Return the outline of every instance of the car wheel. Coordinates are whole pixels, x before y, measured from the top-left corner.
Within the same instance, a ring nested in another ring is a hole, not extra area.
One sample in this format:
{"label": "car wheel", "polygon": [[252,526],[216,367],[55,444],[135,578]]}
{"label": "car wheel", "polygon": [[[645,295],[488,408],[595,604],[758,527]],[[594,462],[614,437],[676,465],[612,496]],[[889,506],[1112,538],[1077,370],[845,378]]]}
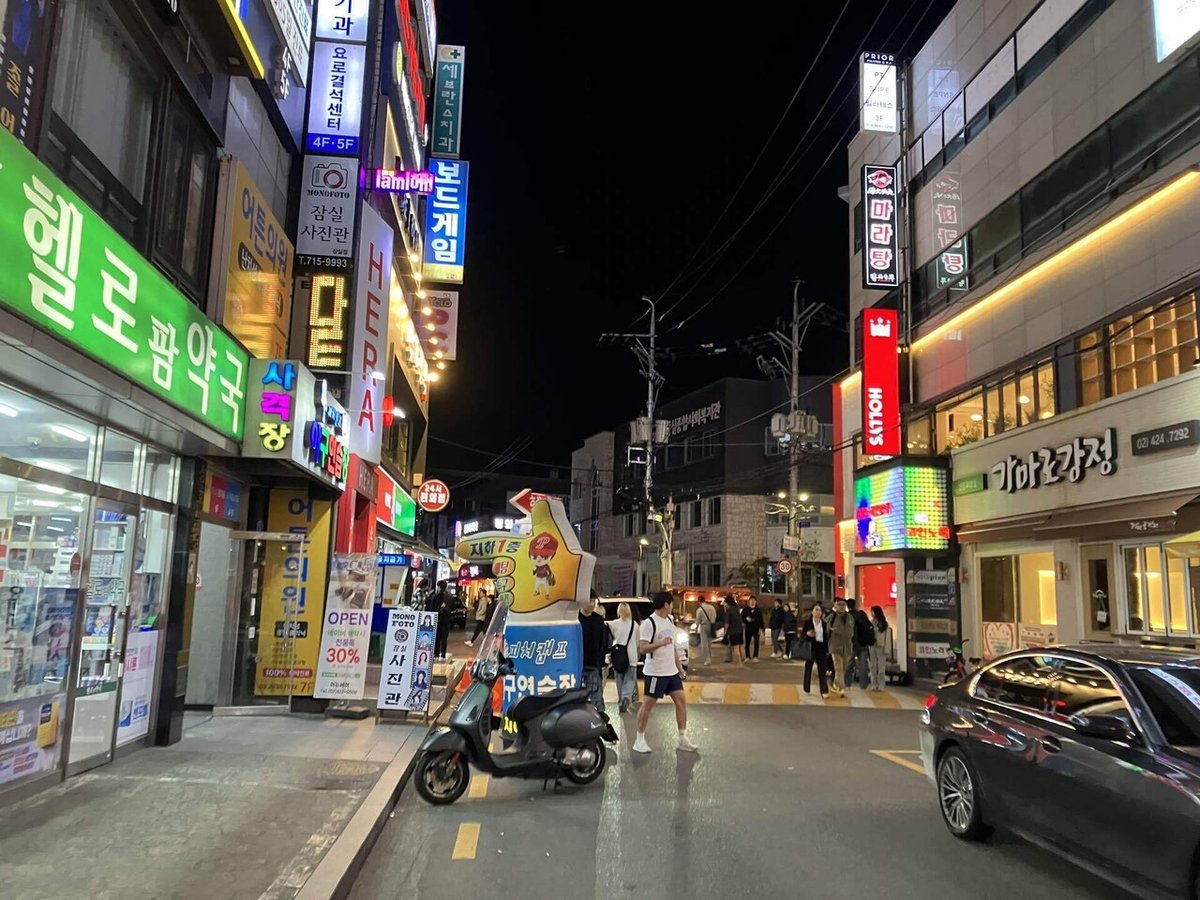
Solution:
{"label": "car wheel", "polygon": [[938,762],[936,783],[940,808],[944,822],[953,835],[964,840],[980,840],[986,835],[986,828],[983,821],[979,793],[979,781],[974,769],[960,749],[952,747],[946,751]]}

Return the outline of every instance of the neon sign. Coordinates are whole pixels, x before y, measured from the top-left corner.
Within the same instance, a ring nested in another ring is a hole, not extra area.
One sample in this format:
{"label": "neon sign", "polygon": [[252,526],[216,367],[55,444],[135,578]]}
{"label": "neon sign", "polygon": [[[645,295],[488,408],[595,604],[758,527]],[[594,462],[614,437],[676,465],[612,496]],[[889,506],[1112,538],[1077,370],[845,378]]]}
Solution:
{"label": "neon sign", "polygon": [[308,423],[305,445],[308,452],[308,461],[320,471],[324,472],[339,486],[344,486],[349,463],[349,450],[341,435],[344,433],[344,414],[331,406],[323,406],[318,419]]}
{"label": "neon sign", "polygon": [[951,537],[947,475],[945,469],[909,461],[860,475],[855,481],[857,551],[861,553],[910,550],[939,551],[949,549]]}
{"label": "neon sign", "polygon": [[394,193],[412,193],[429,195],[433,192],[435,180],[432,172],[426,171],[374,169],[370,183],[373,190]]}

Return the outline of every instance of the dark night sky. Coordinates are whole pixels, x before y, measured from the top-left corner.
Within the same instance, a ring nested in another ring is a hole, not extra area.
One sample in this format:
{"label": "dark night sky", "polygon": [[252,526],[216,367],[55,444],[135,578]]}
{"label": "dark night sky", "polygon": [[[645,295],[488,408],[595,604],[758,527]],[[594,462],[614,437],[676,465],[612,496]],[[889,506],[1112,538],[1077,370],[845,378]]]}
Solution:
{"label": "dark night sky", "polygon": [[[673,3],[581,4],[539,2],[515,5],[488,0],[440,0],[439,41],[467,45],[462,156],[471,162],[466,282],[462,287],[458,357],[431,392],[431,434],[487,452],[476,453],[431,441],[428,472],[479,469],[515,441],[531,439],[520,458],[563,463],[586,436],[633,417],[644,406],[645,388],[629,350],[599,343],[602,331],[644,331],[642,294],[658,298],[704,239],[759,151],[842,9],[842,2],[734,4]],[[842,322],[810,331],[801,365],[810,374],[833,374],[846,366],[846,251],[848,208],[835,193],[845,179],[845,134],[857,115],[857,64],[837,83],[881,9],[864,48],[911,57],[953,5],[953,0],[849,0],[850,5],[797,101],[737,200],[694,262],[697,267],[741,225],[811,125],[801,162],[710,271],[686,275],[660,302],[660,312],[696,285],[663,324],[662,344],[679,352],[664,364],[663,401],[727,374],[758,375],[751,357],[734,349],[714,358],[698,348],[704,341],[725,344],[763,331],[790,311],[792,276],[804,278],[806,294],[839,310]],[[811,187],[760,252],[721,294],[679,330],[675,327],[733,276],[814,176]]]}

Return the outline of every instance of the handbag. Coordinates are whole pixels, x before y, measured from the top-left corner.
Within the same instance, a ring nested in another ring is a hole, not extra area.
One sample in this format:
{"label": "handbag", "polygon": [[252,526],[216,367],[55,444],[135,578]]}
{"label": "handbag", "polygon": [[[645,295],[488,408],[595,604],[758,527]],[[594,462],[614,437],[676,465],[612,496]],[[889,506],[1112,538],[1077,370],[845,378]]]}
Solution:
{"label": "handbag", "polygon": [[630,630],[625,643],[621,644],[615,643],[610,647],[610,658],[612,667],[616,673],[623,674],[629,670],[630,662],[628,651],[628,644],[629,640],[632,636],[634,626],[631,622]]}
{"label": "handbag", "polygon": [[791,650],[791,659],[808,661],[813,659],[813,643],[809,640],[798,640],[793,643]]}

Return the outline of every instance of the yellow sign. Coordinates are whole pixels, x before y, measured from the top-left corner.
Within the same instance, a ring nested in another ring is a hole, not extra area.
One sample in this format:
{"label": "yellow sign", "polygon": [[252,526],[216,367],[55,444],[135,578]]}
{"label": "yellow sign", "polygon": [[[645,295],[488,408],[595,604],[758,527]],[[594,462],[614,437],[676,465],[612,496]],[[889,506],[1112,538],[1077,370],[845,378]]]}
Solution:
{"label": "yellow sign", "polygon": [[227,255],[223,257],[227,272],[223,324],[256,358],[287,358],[287,334],[290,320],[294,248],[285,231],[242,164],[234,158],[228,158],[225,174],[225,214],[229,222],[230,237]]}
{"label": "yellow sign", "polygon": [[[525,537],[503,532],[479,532],[463,539],[456,546],[456,554],[469,562],[493,561],[493,575],[511,577],[511,591],[499,593],[498,600],[509,603],[514,614],[540,613],[560,602],[581,602],[588,599],[596,557],[583,551],[559,499],[551,498],[536,501],[531,508],[532,531]],[[558,618],[562,615],[555,613],[537,617]]]}
{"label": "yellow sign", "polygon": [[332,505],[331,501],[311,499],[306,490],[276,490],[271,491],[268,514],[268,530],[272,532],[290,532],[298,535],[295,543],[271,542],[268,546],[264,570],[257,667],[254,692],[258,696],[312,696],[315,686],[315,672],[319,656],[328,564]]}

